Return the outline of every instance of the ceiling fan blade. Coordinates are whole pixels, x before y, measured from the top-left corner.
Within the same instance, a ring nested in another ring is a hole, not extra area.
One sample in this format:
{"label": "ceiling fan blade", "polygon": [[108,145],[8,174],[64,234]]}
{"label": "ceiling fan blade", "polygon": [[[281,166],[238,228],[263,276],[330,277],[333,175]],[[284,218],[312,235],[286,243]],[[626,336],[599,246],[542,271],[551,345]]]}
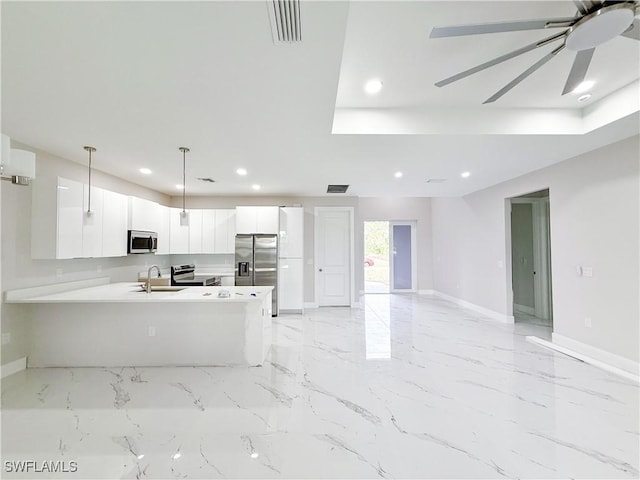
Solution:
{"label": "ceiling fan blade", "polygon": [[584,79],[591,61],[595,48],[590,49],[577,52],[563,91],[562,95],[572,92]]}
{"label": "ceiling fan blade", "polygon": [[563,18],[558,18],[518,21],[477,24],[443,27],[434,27],[431,32],[430,38],[437,38],[481,34],[506,32],[517,31],[567,27],[571,26],[576,21],[576,17],[567,17]]}
{"label": "ceiling fan blade", "polygon": [[566,47],[563,44],[545,56],[529,68],[484,102],[483,104],[491,103],[494,102],[505,94],[545,64]]}
{"label": "ceiling fan blade", "polygon": [[578,9],[580,14],[585,15],[588,13],[588,9],[584,2],[579,0],[574,0],[574,3]]}
{"label": "ceiling fan blade", "polygon": [[631,26],[628,30],[621,34],[622,36],[633,39],[638,40],[640,40],[640,20],[635,18]]}
{"label": "ceiling fan blade", "polygon": [[436,86],[441,87],[449,84],[476,73],[503,62],[530,51],[548,44],[565,36],[568,31],[566,31],[530,44],[501,56],[462,72],[435,83]]}

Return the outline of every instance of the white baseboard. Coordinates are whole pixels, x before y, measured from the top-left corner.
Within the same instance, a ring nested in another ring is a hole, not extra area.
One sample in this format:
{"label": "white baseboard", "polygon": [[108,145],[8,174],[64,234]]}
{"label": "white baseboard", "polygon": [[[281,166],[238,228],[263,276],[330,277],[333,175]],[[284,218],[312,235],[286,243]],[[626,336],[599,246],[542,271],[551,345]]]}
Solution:
{"label": "white baseboard", "polygon": [[560,347],[567,351],[566,354],[574,357],[609,371],[616,373],[614,370],[620,370],[632,376],[637,382],[640,371],[640,364],[629,359],[584,343],[554,332],[552,335],[552,344],[556,347]]}
{"label": "white baseboard", "polygon": [[418,290],[418,294],[423,295],[431,295],[435,294],[435,291],[433,290]]}
{"label": "white baseboard", "polygon": [[514,303],[514,311],[519,312],[517,313],[522,313],[535,316],[535,310],[534,308]]}
{"label": "white baseboard", "polygon": [[23,357],[8,363],[0,367],[1,373],[0,377],[3,378],[26,369],[27,361],[27,357]]}
{"label": "white baseboard", "polygon": [[318,308],[318,304],[314,302],[305,302],[304,305],[304,309],[313,309]]}
{"label": "white baseboard", "polygon": [[438,291],[433,291],[434,295],[452,302],[458,305],[468,309],[473,310],[501,323],[514,323],[514,317],[511,315],[502,314],[486,308],[458,298],[448,295]]}

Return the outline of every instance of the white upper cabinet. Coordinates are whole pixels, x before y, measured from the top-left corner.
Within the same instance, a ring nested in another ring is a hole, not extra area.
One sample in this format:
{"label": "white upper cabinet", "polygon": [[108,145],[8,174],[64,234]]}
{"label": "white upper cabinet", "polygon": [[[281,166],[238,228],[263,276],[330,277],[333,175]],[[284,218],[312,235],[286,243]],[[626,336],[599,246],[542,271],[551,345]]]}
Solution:
{"label": "white upper cabinet", "polygon": [[203,253],[203,210],[192,210],[189,211],[189,253],[194,254]]}
{"label": "white upper cabinet", "polygon": [[215,221],[214,253],[225,254],[231,254],[235,253],[236,218],[236,213],[235,209],[217,209],[214,211]]}
{"label": "white upper cabinet", "polygon": [[215,249],[215,241],[217,230],[215,215],[216,211],[212,209],[202,210],[202,253],[217,253]]}
{"label": "white upper cabinet", "polygon": [[304,234],[304,209],[301,207],[280,207],[279,256],[281,258],[303,258]]}
{"label": "white upper cabinet", "polygon": [[[83,187],[83,202],[82,219],[83,223],[82,236],[82,257],[101,257],[103,249],[103,238],[104,190],[96,187],[85,184]],[[91,192],[91,213],[88,212],[89,206],[89,188]],[[109,205],[108,209],[112,209],[112,205]]]}
{"label": "white upper cabinet", "polygon": [[156,254],[170,254],[170,208],[162,205],[157,205],[157,216],[156,225],[157,229],[151,231],[156,231],[158,234],[158,246]]}
{"label": "white upper cabinet", "polygon": [[88,186],[83,183],[58,177],[52,178],[40,177],[34,180],[32,190],[32,237],[31,242],[32,258],[41,259],[61,259],[91,257],[118,256],[126,255],[127,243],[126,235],[128,212],[127,197],[95,187],[91,187],[91,215],[87,215],[88,203]]}
{"label": "white upper cabinet", "polygon": [[[47,221],[46,230],[51,232],[41,236],[37,234],[38,229],[32,229],[32,241],[48,242],[57,249],[52,254],[40,257],[34,255],[34,258],[78,258],[82,256],[83,206],[84,187],[82,183],[61,178],[57,178],[57,212],[52,212],[51,218],[52,224]],[[53,198],[49,198],[48,202],[54,205]]]}
{"label": "white upper cabinet", "polygon": [[189,254],[189,235],[190,225],[181,225],[180,216],[182,209],[178,208],[170,208],[170,241],[169,245],[171,254]]}
{"label": "white upper cabinet", "polygon": [[127,256],[127,251],[128,197],[119,193],[103,190],[103,217],[102,256],[106,257]]}
{"label": "white upper cabinet", "polygon": [[240,206],[236,208],[236,234],[279,234],[279,207],[265,206]]}

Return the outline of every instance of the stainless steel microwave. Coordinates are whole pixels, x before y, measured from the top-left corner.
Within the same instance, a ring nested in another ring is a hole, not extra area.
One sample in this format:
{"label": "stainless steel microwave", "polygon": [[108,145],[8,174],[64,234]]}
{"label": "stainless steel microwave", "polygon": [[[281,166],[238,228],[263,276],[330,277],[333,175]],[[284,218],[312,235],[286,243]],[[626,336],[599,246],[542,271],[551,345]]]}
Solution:
{"label": "stainless steel microwave", "polygon": [[152,253],[157,251],[157,233],[151,231],[129,230],[128,233],[128,254]]}

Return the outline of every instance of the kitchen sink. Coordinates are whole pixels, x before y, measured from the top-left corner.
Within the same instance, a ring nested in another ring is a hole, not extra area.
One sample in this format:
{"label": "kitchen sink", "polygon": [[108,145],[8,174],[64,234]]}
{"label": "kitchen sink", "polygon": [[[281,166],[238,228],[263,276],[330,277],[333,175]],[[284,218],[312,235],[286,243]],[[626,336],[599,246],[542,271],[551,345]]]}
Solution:
{"label": "kitchen sink", "polygon": [[[179,286],[161,285],[151,285],[151,292],[178,292],[184,290],[186,287]],[[136,291],[146,293],[146,287],[143,283],[140,287],[140,290],[134,290]]]}

